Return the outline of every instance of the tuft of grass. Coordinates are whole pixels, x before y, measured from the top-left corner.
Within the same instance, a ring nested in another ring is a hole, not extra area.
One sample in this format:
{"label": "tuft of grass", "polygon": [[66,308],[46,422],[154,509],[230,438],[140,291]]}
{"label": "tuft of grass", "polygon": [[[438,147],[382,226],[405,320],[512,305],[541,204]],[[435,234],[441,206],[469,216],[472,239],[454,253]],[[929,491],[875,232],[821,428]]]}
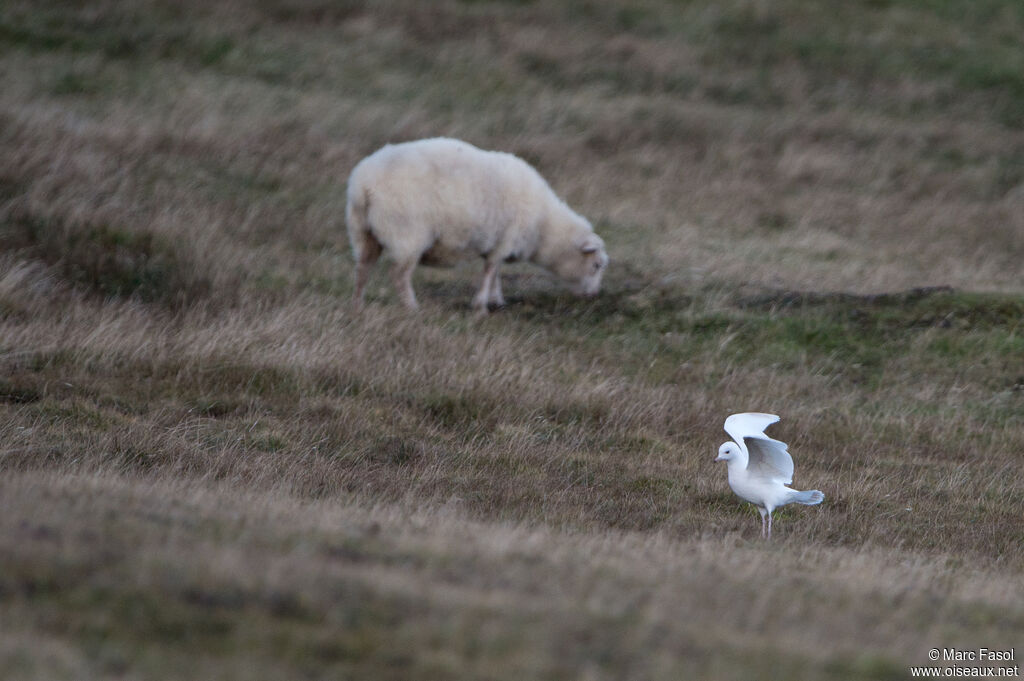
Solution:
{"label": "tuft of grass", "polygon": [[25,404],[39,401],[42,397],[39,391],[31,386],[12,382],[4,380],[0,382],[0,401],[15,404]]}
{"label": "tuft of grass", "polygon": [[100,93],[105,88],[102,79],[93,74],[73,70],[63,72],[56,78],[51,87],[52,94],[60,96],[69,95],[94,95]]}
{"label": "tuft of grass", "polygon": [[158,302],[173,306],[191,305],[210,294],[210,283],[175,245],[160,235],[141,229],[124,229],[105,224],[68,225],[32,216],[14,218],[1,228],[0,236],[5,248],[18,251],[57,269],[67,282],[106,297],[137,298],[145,302]]}

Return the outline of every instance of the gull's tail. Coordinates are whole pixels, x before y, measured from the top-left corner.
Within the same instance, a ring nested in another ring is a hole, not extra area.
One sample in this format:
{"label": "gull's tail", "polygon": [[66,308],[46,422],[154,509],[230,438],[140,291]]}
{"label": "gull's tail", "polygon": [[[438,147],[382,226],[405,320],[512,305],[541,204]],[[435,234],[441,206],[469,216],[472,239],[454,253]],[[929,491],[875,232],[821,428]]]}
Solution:
{"label": "gull's tail", "polygon": [[818,490],[810,490],[804,491],[795,492],[792,501],[806,505],[816,505],[821,503],[824,499],[824,494]]}

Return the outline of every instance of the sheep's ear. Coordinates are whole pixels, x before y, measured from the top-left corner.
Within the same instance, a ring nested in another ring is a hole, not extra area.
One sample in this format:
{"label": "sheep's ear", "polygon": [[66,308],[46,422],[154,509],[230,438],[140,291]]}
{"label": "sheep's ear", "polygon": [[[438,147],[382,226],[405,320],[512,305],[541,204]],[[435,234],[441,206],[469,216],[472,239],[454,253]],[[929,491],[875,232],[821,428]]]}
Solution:
{"label": "sheep's ear", "polygon": [[581,252],[585,255],[587,255],[595,253],[599,250],[601,246],[600,242],[592,238],[588,238],[581,246]]}

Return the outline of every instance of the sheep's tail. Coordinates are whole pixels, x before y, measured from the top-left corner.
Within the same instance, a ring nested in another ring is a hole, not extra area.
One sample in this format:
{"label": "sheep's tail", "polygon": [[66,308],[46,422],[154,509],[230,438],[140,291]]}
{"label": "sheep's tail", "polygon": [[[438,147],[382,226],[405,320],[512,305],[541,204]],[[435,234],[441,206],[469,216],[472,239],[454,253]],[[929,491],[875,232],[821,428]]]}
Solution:
{"label": "sheep's tail", "polygon": [[792,501],[805,505],[816,505],[821,503],[825,498],[823,493],[818,490],[809,490],[807,491],[794,491]]}
{"label": "sheep's tail", "polygon": [[368,218],[369,200],[368,192],[355,179],[350,179],[347,195],[346,214],[346,223],[349,238],[354,257],[357,262],[361,259],[364,251],[368,244],[368,240],[376,241],[370,230]]}

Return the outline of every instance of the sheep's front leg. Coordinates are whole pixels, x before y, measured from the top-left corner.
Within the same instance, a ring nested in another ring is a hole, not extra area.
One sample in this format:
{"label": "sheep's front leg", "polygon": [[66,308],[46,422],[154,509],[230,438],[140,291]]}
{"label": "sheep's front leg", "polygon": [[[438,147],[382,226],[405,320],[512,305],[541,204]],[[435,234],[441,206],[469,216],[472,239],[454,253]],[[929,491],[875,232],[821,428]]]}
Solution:
{"label": "sheep's front leg", "polygon": [[472,306],[478,315],[486,315],[488,310],[488,303],[491,298],[491,288],[497,273],[499,263],[486,260],[481,286],[473,300]]}
{"label": "sheep's front leg", "polygon": [[505,300],[502,293],[499,264],[496,264],[493,270],[489,287],[489,303],[497,307],[501,307],[505,305]]}
{"label": "sheep's front leg", "polygon": [[418,310],[418,305],[412,285],[412,274],[416,264],[415,260],[403,262],[396,262],[392,265],[391,272],[394,287],[404,305],[411,310]]}

